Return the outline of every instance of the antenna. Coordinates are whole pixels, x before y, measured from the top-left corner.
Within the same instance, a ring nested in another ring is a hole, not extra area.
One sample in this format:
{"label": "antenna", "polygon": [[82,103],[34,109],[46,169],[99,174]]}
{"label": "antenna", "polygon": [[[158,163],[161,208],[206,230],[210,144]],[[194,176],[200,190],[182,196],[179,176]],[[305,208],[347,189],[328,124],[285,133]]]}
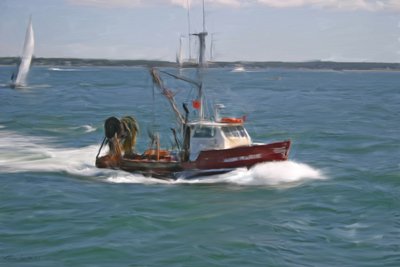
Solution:
{"label": "antenna", "polygon": [[190,18],[190,0],[187,0],[187,11],[188,27],[188,45],[189,61],[191,61],[191,35]]}
{"label": "antenna", "polygon": [[203,1],[202,4],[203,2],[202,8],[203,6],[203,32],[205,32],[206,31],[205,26],[205,0],[203,0]]}

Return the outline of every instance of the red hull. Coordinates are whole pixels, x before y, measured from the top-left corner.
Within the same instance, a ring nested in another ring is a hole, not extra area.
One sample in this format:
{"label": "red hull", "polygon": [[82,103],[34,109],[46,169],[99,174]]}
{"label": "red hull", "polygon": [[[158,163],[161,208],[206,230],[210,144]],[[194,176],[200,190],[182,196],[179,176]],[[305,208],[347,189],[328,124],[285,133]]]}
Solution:
{"label": "red hull", "polygon": [[214,150],[202,151],[194,162],[190,162],[183,168],[188,169],[193,169],[193,168],[202,170],[209,169],[225,169],[246,167],[249,168],[257,163],[273,161],[282,161],[287,160],[290,148],[290,141],[285,141],[269,144],[264,144],[220,150]]}
{"label": "red hull", "polygon": [[107,155],[96,159],[96,166],[100,168],[106,168],[119,169],[130,172],[138,172],[147,175],[157,177],[174,177],[178,174],[183,172],[200,173],[212,173],[225,172],[237,168],[247,167],[248,168],[258,163],[276,161],[283,161],[288,159],[291,141],[276,142],[278,143],[256,145],[219,150],[209,150],[200,152],[199,156],[195,161],[181,162],[169,159],[168,160],[162,159],[157,161],[149,159],[142,159],[112,158]]}

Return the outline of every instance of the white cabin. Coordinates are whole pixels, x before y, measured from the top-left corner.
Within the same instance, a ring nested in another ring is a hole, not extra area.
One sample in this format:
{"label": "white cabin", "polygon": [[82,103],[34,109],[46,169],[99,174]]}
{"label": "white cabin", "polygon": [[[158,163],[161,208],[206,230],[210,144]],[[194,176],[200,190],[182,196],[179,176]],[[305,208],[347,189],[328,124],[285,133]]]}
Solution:
{"label": "white cabin", "polygon": [[242,123],[225,123],[209,121],[200,121],[196,122],[187,123],[191,130],[190,141],[190,160],[195,160],[200,152],[204,150],[226,149],[238,147],[243,146],[250,146],[252,142],[251,138]]}

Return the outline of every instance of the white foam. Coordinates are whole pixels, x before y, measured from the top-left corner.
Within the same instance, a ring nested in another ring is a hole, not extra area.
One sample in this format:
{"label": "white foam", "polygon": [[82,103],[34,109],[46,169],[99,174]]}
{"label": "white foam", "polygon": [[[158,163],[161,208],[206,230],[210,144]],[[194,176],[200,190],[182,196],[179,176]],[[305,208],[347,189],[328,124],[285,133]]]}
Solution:
{"label": "white foam", "polygon": [[258,164],[249,170],[245,169],[246,168],[236,170],[225,174],[206,177],[199,177],[198,179],[190,180],[180,179],[176,181],[179,183],[226,183],[240,185],[255,185],[278,186],[293,186],[310,180],[325,179],[325,177],[320,170],[315,169],[307,164],[290,161],[285,161],[283,162],[271,162]]}
{"label": "white foam", "polygon": [[96,131],[97,128],[94,127],[90,125],[85,125],[81,126],[83,129],[85,129],[85,132],[88,133]]}
{"label": "white foam", "polygon": [[83,129],[85,133],[88,133],[93,132],[97,130],[98,129],[90,125],[84,125],[77,127],[73,127],[70,129],[77,130]]}
{"label": "white foam", "polygon": [[253,178],[251,183],[256,184],[276,185],[294,183],[310,180],[326,179],[321,171],[314,168],[306,164],[292,161],[283,161],[281,162],[276,162],[264,163],[257,165],[253,168],[250,171]]}
{"label": "white foam", "polygon": [[111,174],[111,176],[106,179],[107,182],[114,183],[125,183],[146,184],[169,184],[173,183],[173,180],[166,180],[149,177],[146,177],[140,174],[133,174],[125,172],[119,171],[113,171],[115,172]]}
{"label": "white foam", "polygon": [[47,145],[49,143],[54,143],[54,139],[41,137],[23,136],[11,131],[0,131],[0,172],[7,173],[34,171],[65,171],[74,174],[90,175],[95,172],[94,161],[94,156],[98,150],[96,145],[80,148],[60,148]]}

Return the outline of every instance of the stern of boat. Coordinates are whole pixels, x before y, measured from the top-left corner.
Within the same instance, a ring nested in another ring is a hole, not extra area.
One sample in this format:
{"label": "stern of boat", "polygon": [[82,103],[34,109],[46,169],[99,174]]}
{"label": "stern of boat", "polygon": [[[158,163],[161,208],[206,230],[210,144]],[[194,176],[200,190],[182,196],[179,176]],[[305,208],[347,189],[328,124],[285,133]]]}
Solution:
{"label": "stern of boat", "polygon": [[97,168],[103,168],[116,169],[120,167],[120,158],[115,156],[107,155],[99,157],[98,158],[97,156],[95,164]]}

